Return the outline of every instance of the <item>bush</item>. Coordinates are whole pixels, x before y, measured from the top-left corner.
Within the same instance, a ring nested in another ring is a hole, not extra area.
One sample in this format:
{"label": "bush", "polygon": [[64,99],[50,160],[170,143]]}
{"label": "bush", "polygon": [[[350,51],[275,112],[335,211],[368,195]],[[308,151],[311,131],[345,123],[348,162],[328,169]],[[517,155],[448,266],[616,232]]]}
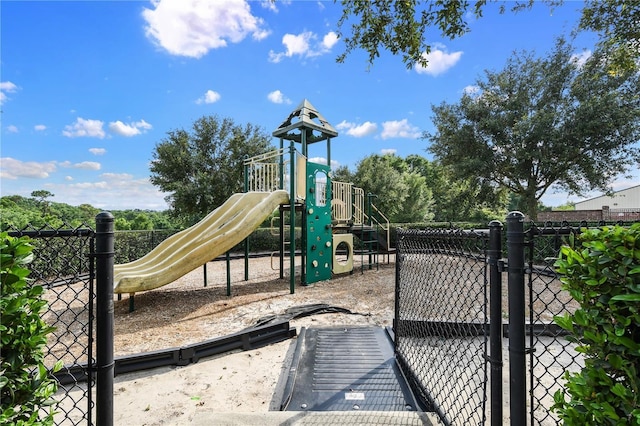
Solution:
{"label": "bush", "polygon": [[560,256],[556,264],[563,286],[581,306],[573,315],[567,314],[554,318],[557,324],[570,332],[570,339],[578,345],[576,350],[584,354],[585,364],[581,371],[576,373],[565,372],[566,388],[555,393],[553,409],[567,425],[640,425],[640,223],[627,228],[618,226],[586,231],[576,238],[580,244],[571,238],[568,245],[562,247]]}
{"label": "bush", "polygon": [[[1,338],[0,359],[0,397],[1,401],[0,424],[27,425],[53,425],[52,395],[57,391],[57,382],[49,377],[49,373],[44,364],[44,351],[47,335],[53,331],[41,318],[41,314],[46,308],[46,302],[40,298],[43,291],[42,286],[30,286],[27,279],[30,271],[24,267],[33,259],[32,248],[27,238],[13,238],[4,233],[0,233],[0,280],[1,290],[0,305],[1,317],[0,334]],[[57,363],[54,371],[61,369],[61,363]]]}

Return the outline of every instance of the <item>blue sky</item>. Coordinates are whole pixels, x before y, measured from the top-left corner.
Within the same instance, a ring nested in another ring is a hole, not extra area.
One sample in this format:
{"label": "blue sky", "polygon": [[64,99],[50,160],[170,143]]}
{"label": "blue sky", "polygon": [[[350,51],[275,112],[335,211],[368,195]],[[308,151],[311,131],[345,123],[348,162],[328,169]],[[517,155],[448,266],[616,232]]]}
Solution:
{"label": "blue sky", "polygon": [[[471,21],[471,32],[457,40],[442,39],[434,29],[428,39],[434,45],[427,68],[406,69],[400,58],[384,52],[371,68],[364,52],[353,52],[342,65],[334,60],[344,49],[334,32],[342,9],[332,1],[306,1],[272,2],[235,0],[156,0],[152,1],[64,2],[3,1],[0,5],[1,27],[0,99],[2,106],[0,130],[0,195],[29,195],[33,190],[46,189],[56,195],[51,200],[76,205],[87,203],[102,209],[165,209],[164,195],[149,183],[149,165],[155,145],[172,130],[189,127],[200,116],[215,114],[233,119],[237,124],[254,123],[271,133],[303,99],[308,99],[341,134],[332,143],[332,163],[354,168],[358,160],[375,153],[418,154],[431,158],[421,134],[433,130],[431,105],[457,101],[486,69],[499,71],[514,50],[528,50],[543,55],[550,51],[557,36],[568,33],[575,26],[582,3],[569,1],[551,13],[547,6],[537,3],[530,12],[498,14],[497,5],[489,5],[481,19]],[[576,55],[589,54],[596,37],[585,33],[576,40]],[[553,207],[567,201],[567,194],[550,194],[542,200]],[[637,172],[632,179],[616,180],[614,189],[640,184]],[[325,156],[324,144],[315,151],[312,146],[310,156]]]}

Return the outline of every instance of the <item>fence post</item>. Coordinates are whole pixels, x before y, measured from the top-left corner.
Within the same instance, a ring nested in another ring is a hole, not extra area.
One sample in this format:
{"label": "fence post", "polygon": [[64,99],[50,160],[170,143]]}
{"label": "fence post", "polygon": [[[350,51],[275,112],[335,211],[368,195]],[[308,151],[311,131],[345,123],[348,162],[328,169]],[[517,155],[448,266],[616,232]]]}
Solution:
{"label": "fence post", "polygon": [[491,426],[502,426],[503,409],[502,398],[503,389],[502,376],[503,361],[502,348],[503,329],[502,320],[502,237],[503,226],[500,221],[494,220],[489,223],[489,245],[488,254],[490,285],[490,327],[489,331],[490,345],[491,397]]}
{"label": "fence post", "polygon": [[508,214],[506,219],[507,223],[508,301],[509,323],[508,327],[509,339],[509,358],[510,406],[510,417],[511,425],[526,425],[526,368],[525,345],[525,289],[524,268],[525,264],[524,249],[524,214],[516,211]]}
{"label": "fence post", "polygon": [[114,336],[114,304],[113,300],[114,258],[114,216],[108,212],[101,212],[96,217],[96,248],[95,252],[96,262],[96,368],[96,417],[98,425],[113,426],[113,421],[114,356],[113,352]]}

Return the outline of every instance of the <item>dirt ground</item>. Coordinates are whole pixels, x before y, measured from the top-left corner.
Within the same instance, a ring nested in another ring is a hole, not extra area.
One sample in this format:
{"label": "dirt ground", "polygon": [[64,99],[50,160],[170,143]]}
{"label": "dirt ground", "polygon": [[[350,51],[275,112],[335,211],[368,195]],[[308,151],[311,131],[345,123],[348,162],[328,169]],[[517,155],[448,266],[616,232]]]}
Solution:
{"label": "dirt ground", "polygon": [[[270,258],[251,259],[249,265],[249,280],[244,282],[244,260],[231,261],[231,296],[226,296],[226,262],[211,262],[207,264],[207,284],[205,288],[203,267],[198,269],[164,288],[134,295],[135,311],[129,312],[128,294],[115,302],[115,356],[120,356],[180,346],[230,334],[251,326],[265,316],[282,314],[290,307],[321,303],[350,310],[354,314],[334,313],[316,315],[293,320],[289,324],[300,332],[300,328],[309,326],[360,325],[390,326],[393,321],[394,307],[395,263],[392,255],[387,263],[362,271],[358,264],[352,273],[308,286],[296,285],[294,294],[290,294],[288,269],[280,280],[278,270],[272,270]],[[220,423],[219,419],[227,412],[236,420],[239,414],[267,413],[279,408],[278,390],[282,388],[284,373],[295,347],[296,338],[250,351],[237,351],[207,358],[184,367],[164,367],[116,376],[114,387],[114,425],[255,424],[255,418],[247,416],[244,420]],[[83,386],[64,397],[59,409],[74,412],[73,403],[81,398]],[[70,417],[68,424],[74,424],[82,415],[80,411]]]}
{"label": "dirt ground", "polygon": [[[288,268],[284,272],[286,277],[279,279],[279,270],[272,269],[271,258],[249,259],[249,280],[244,282],[244,260],[231,260],[231,296],[227,296],[226,265],[224,261],[211,262],[207,264],[207,287],[204,286],[204,268],[199,268],[169,285],[157,290],[136,294],[134,298],[134,312],[129,312],[130,301],[127,294],[115,303],[115,355],[118,356],[180,346],[234,333],[254,325],[262,317],[282,314],[290,307],[320,303],[347,309],[360,315],[334,314],[322,314],[324,324],[364,324],[384,326],[393,324],[395,263],[392,255],[389,263],[381,263],[376,267],[362,271],[358,266],[352,274],[346,274],[308,286],[302,286],[296,281],[295,293],[291,294]],[[317,317],[304,319],[311,323],[319,321]],[[278,261],[274,259],[274,267],[278,268]]]}
{"label": "dirt ground", "polygon": [[[198,268],[171,284],[156,290],[135,294],[134,311],[129,313],[129,294],[115,301],[115,357],[182,346],[234,333],[254,325],[263,317],[283,314],[289,308],[319,303],[350,310],[353,314],[335,313],[317,315],[291,320],[290,325],[298,330],[311,326],[391,326],[394,318],[395,260],[392,256],[375,267],[360,269],[360,259],[356,257],[354,271],[310,286],[302,286],[296,281],[295,294],[290,293],[289,272],[285,261],[284,279],[279,278],[277,259],[261,258],[249,260],[249,280],[244,282],[244,260],[231,260],[231,296],[227,296],[226,265],[225,261],[209,262],[206,267],[207,285],[204,285],[204,267]],[[166,367],[116,376],[114,388],[114,423],[118,425],[153,425],[218,424],[215,420],[224,414],[266,413],[278,409],[278,392],[282,388],[288,362],[292,355],[296,340],[290,340],[245,352],[240,351],[207,358],[184,367]],[[557,283],[534,282],[534,289],[539,287],[545,304],[561,303],[547,298],[543,289],[554,287]],[[75,400],[82,391],[78,389],[63,405]],[[506,316],[506,297],[503,297],[503,312]],[[227,424],[253,424],[249,423],[222,423]]]}

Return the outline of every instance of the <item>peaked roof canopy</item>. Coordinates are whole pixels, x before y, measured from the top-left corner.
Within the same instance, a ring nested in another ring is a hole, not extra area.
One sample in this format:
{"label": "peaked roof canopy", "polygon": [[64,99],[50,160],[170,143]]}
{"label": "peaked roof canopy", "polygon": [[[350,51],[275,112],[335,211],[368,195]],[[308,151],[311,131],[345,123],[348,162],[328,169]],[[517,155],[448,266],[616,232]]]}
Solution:
{"label": "peaked roof canopy", "polygon": [[[315,108],[308,100],[304,99],[294,110],[288,117],[272,134],[273,136],[297,142],[302,142],[302,131],[305,131],[305,140],[307,144],[321,141],[337,136],[338,132],[334,128]],[[299,133],[294,132],[296,129],[300,129]]]}

